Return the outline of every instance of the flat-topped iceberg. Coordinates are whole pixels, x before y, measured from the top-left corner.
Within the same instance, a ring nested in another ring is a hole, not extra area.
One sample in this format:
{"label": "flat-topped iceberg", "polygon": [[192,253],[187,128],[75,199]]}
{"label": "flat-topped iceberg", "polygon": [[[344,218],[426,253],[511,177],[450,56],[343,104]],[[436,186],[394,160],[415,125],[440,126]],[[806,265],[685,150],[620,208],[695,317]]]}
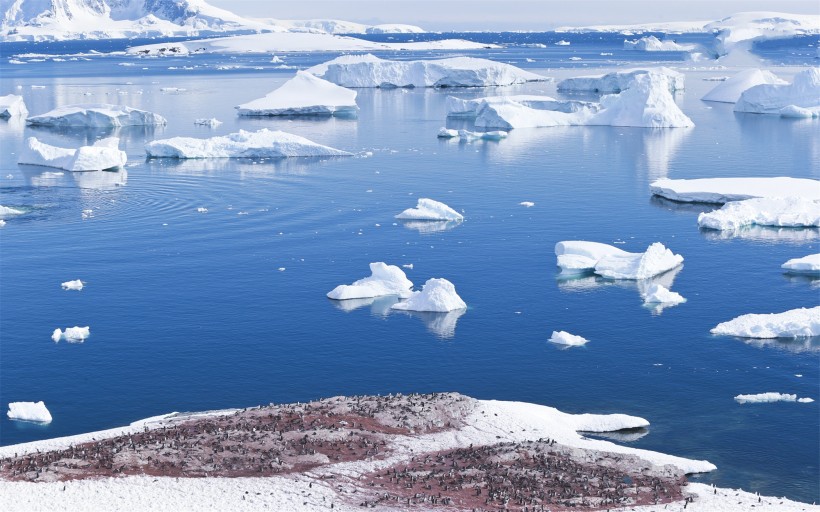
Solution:
{"label": "flat-topped iceberg", "polygon": [[741,394],[734,397],[734,400],[741,404],[754,403],[794,402],[807,403],[813,402],[814,400],[810,398],[802,398],[798,399],[796,394],[788,394],[773,392],[765,392],[767,393],[749,394]]}
{"label": "flat-topped iceberg", "polygon": [[351,153],[315,143],[303,137],[281,131],[272,131],[265,128],[255,132],[241,130],[236,133],[204,139],[181,137],[153,141],[146,144],[145,149],[149,157],[179,158],[183,159],[206,158],[270,158],[293,157],[334,156],[351,156]]}
{"label": "flat-topped iceberg", "polygon": [[732,230],[751,225],[783,227],[820,227],[820,201],[798,197],[772,198],[765,197],[729,202],[717,210],[700,213],[698,217],[698,225],[703,228],[719,230]]}
{"label": "flat-topped iceberg", "polygon": [[780,115],[785,108],[786,117],[793,117],[794,107],[810,111],[814,117],[820,115],[820,68],[810,68],[795,75],[794,79],[792,84],[763,84],[754,86],[744,91],[736,103],[734,108],[735,112],[745,112],[763,114],[775,114]]}
{"label": "flat-topped iceberg", "polygon": [[651,183],[650,188],[651,193],[674,201],[687,202],[722,203],[760,197],[796,197],[814,200],[820,200],[820,181],[811,179],[783,177],[765,177],[761,178],[719,178],[679,179],[675,180],[664,178]]}
{"label": "flat-topped iceberg", "polygon": [[729,321],[721,323],[711,330],[712,334],[764,339],[777,338],[794,338],[820,336],[820,305],[812,308],[798,308],[781,313],[769,314],[746,314]]}
{"label": "flat-topped iceberg", "polygon": [[119,138],[113,137],[102,139],[89,146],[83,146],[77,149],[65,148],[54,146],[41,142],[36,137],[28,137],[18,160],[18,164],[35,165],[58,168],[70,171],[89,171],[111,169],[124,166],[128,158],[124,151],[119,150]]}
{"label": "flat-topped iceberg", "polygon": [[625,90],[633,79],[637,76],[649,73],[658,74],[668,77],[667,84],[671,93],[685,89],[685,76],[681,73],[666,67],[635,69],[611,72],[603,75],[598,75],[574,77],[563,80],[557,84],[558,91],[575,92],[617,93]]}
{"label": "flat-topped iceberg", "polygon": [[311,68],[307,71],[343,87],[364,88],[380,87],[384,88],[399,87],[475,87],[502,86],[547,80],[543,76],[523,70],[514,66],[485,59],[466,57],[456,57],[434,60],[396,61],[381,59],[368,54],[363,56],[345,56]]}
{"label": "flat-topped iceberg", "polygon": [[790,259],[780,266],[789,273],[798,274],[820,275],[820,253],[813,254],[803,257]]}
{"label": "flat-topped iceberg", "polygon": [[102,128],[129,126],[160,125],[165,125],[167,122],[165,118],[157,114],[150,112],[119,105],[107,104],[82,104],[63,106],[42,114],[30,117],[26,120],[27,124],[35,126],[48,126],[59,127],[76,126]]}
{"label": "flat-topped iceberg", "polygon": [[372,298],[387,295],[397,295],[402,298],[410,297],[413,284],[399,267],[379,262],[370,263],[371,276],[360,279],[349,285],[339,285],[326,295],[330,298],[336,300],[359,299]]}
{"label": "flat-topped iceberg", "polygon": [[23,97],[18,95],[10,94],[4,96],[0,96],[0,118],[25,117],[28,113]]}
{"label": "flat-topped iceberg", "polygon": [[553,331],[549,341],[556,344],[568,346],[581,346],[589,342],[588,340],[580,336],[571,334],[565,331]]}
{"label": "flat-topped iceberg", "polygon": [[455,287],[451,282],[443,278],[430,278],[423,286],[422,290],[413,292],[407,300],[392,305],[391,308],[397,310],[427,312],[448,312],[467,308],[466,304],[456,292]]}
{"label": "flat-topped iceberg", "polygon": [[652,52],[657,51],[691,51],[696,49],[698,45],[690,44],[681,44],[667,40],[661,41],[656,37],[652,35],[633,40],[624,40],[623,47],[624,50],[629,50],[648,51]]}
{"label": "flat-topped iceberg", "polygon": [[355,115],[358,110],[355,99],[358,94],[354,91],[344,88],[303,71],[298,71],[295,77],[289,80],[279,88],[263,97],[236,107],[240,116],[276,116],[299,115]]}
{"label": "flat-topped iceberg", "polygon": [[90,328],[87,326],[83,327],[76,326],[72,327],[69,327],[64,330],[58,328],[53,331],[52,338],[53,342],[58,342],[62,340],[65,340],[69,342],[81,343],[90,336]]}
{"label": "flat-topped iceberg", "polygon": [[743,92],[754,86],[764,84],[786,84],[787,82],[779,78],[770,71],[755,68],[743,70],[726,80],[720,83],[704,96],[701,100],[718,102],[733,103],[737,102]]}
{"label": "flat-topped iceberg", "polygon": [[673,253],[662,244],[658,242],[651,244],[644,253],[630,253],[613,246],[596,242],[578,241],[564,241],[556,243],[555,252],[557,258],[557,265],[562,269],[562,273],[574,273],[593,272],[603,277],[611,279],[642,280],[664,273],[682,264],[683,257]]}
{"label": "flat-topped iceberg", "polygon": [[395,216],[396,219],[407,220],[440,221],[462,221],[464,216],[447,205],[443,203],[427,198],[419,198],[416,207],[407,209]]}
{"label": "flat-topped iceberg", "polygon": [[42,400],[38,402],[12,402],[8,404],[8,408],[7,417],[13,420],[28,421],[43,423],[51,423],[52,417]]}

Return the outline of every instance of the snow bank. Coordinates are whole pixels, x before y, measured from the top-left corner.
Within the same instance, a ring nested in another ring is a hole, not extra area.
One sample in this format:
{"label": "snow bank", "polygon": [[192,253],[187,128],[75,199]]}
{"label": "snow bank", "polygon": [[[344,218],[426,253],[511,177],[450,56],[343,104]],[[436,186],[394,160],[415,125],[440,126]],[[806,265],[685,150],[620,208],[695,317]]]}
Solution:
{"label": "snow bank", "polygon": [[796,394],[786,394],[774,392],[765,392],[767,393],[751,394],[741,394],[734,397],[735,401],[742,404],[751,403],[762,403],[785,402],[792,402],[809,403],[815,401],[810,398],[797,398]]}
{"label": "snow bank", "polygon": [[28,421],[44,423],[51,423],[52,417],[42,400],[38,402],[13,402],[8,405],[9,409],[7,415],[10,419],[15,420]]}
{"label": "snow bank", "polygon": [[399,267],[379,262],[370,263],[370,268],[372,275],[356,281],[350,285],[339,285],[326,295],[330,298],[338,300],[370,298],[387,295],[397,295],[402,298],[410,297],[413,284]]}
{"label": "snow bank", "polygon": [[802,308],[790,310],[782,313],[768,314],[746,314],[729,321],[721,323],[711,330],[712,334],[764,339],[773,338],[791,338],[820,336],[820,306],[810,308]]}
{"label": "snow bank", "polygon": [[412,293],[408,300],[394,304],[391,309],[410,311],[431,312],[447,312],[467,308],[466,304],[456,292],[454,285],[446,279],[440,278],[430,278],[424,285],[421,291],[416,291]]}
{"label": "snow bank", "polygon": [[202,139],[187,137],[179,137],[149,142],[144,147],[149,157],[178,158],[182,159],[199,158],[268,158],[314,156],[352,156],[350,153],[315,143],[303,137],[280,131],[271,131],[267,129],[262,129],[256,132],[241,131],[224,136],[218,136],[207,139]]}
{"label": "snow bank", "polygon": [[663,178],[654,182],[650,185],[651,193],[674,201],[685,202],[723,203],[759,197],[796,197],[814,200],[820,200],[820,181],[810,179],[783,177],[772,177],[768,178],[721,178],[683,179],[676,180]]}
{"label": "snow bank", "polygon": [[99,128],[105,128],[125,126],[160,125],[165,125],[167,122],[165,118],[157,114],[124,106],[109,104],[89,104],[87,105],[70,105],[57,108],[46,113],[30,117],[26,120],[27,124],[35,126],[52,126],[56,127],[79,126]]}
{"label": "snow bank", "polygon": [[797,197],[777,198],[770,198],[755,198],[727,203],[716,211],[699,213],[698,221],[699,227],[718,230],[731,230],[751,225],[783,227],[820,227],[820,201]]}
{"label": "snow bank", "polygon": [[751,87],[743,92],[734,107],[735,112],[746,112],[762,114],[781,114],[782,109],[786,109],[786,115],[795,110],[787,107],[797,107],[810,110],[813,116],[820,115],[820,68],[810,68],[795,75],[793,84],[762,84]]}
{"label": "snow bank", "polygon": [[791,259],[784,263],[781,267],[790,273],[799,274],[803,274],[820,275],[820,253],[812,254],[804,257]]}
{"label": "snow bank", "polygon": [[90,336],[90,329],[88,326],[84,327],[74,326],[76,327],[68,327],[63,331],[58,328],[53,331],[52,339],[55,343],[64,340],[71,342],[84,342],[84,340]]}
{"label": "snow bank", "polygon": [[729,103],[733,103],[737,102],[743,92],[754,86],[764,84],[784,84],[788,83],[776,76],[771,71],[756,69],[747,69],[740,72],[715,86],[712,90],[702,97],[702,100]]}
{"label": "snow bank", "polygon": [[582,92],[617,93],[626,89],[635,77],[649,73],[666,76],[668,79],[667,84],[671,93],[684,89],[685,81],[685,76],[681,73],[666,67],[658,67],[656,68],[633,69],[613,72],[601,75],[574,77],[563,80],[557,84],[558,91],[571,92]]}
{"label": "snow bank", "polygon": [[62,289],[67,290],[78,290],[76,291],[83,290],[84,284],[81,280],[77,279],[77,280],[68,281],[61,284]]}
{"label": "snow bank", "polygon": [[571,346],[580,346],[586,344],[588,340],[580,336],[571,334],[565,331],[553,331],[553,332],[549,341],[553,343],[562,345]]}
{"label": "snow bank", "polygon": [[686,299],[679,294],[671,291],[662,285],[657,283],[652,283],[647,289],[644,298],[644,302],[647,304],[655,304],[674,305],[686,302]]}
{"label": "snow bank", "polygon": [[407,209],[395,216],[396,219],[407,220],[444,221],[462,221],[464,216],[445,204],[428,198],[419,198],[416,207]]}
{"label": "snow bank", "polygon": [[97,141],[91,146],[82,146],[77,149],[63,148],[42,143],[35,137],[29,137],[26,141],[17,164],[36,165],[59,168],[70,171],[88,171],[110,169],[124,166],[127,160],[127,156],[125,152],[118,149],[119,139],[115,137],[108,138]]}
{"label": "snow bank", "polygon": [[303,71],[298,71],[295,77],[289,80],[279,88],[259,99],[237,106],[238,114],[242,116],[320,115],[355,115],[358,110],[355,100],[357,93]]}
{"label": "snow bank", "polygon": [[28,113],[23,97],[18,95],[8,94],[10,95],[0,96],[0,118],[25,117]]}
{"label": "snow bank", "polygon": [[682,256],[674,254],[662,244],[657,242],[649,246],[645,253],[630,253],[606,244],[582,241],[564,241],[556,243],[555,252],[557,258],[557,265],[562,268],[562,273],[576,273],[592,271],[605,278],[634,280],[647,279],[666,272],[680,265],[684,261]]}
{"label": "snow bank", "polygon": [[691,51],[696,49],[698,45],[690,44],[679,44],[673,41],[661,41],[656,37],[652,35],[633,40],[624,40],[623,47],[624,50],[629,50],[648,51],[652,52],[657,51]]}

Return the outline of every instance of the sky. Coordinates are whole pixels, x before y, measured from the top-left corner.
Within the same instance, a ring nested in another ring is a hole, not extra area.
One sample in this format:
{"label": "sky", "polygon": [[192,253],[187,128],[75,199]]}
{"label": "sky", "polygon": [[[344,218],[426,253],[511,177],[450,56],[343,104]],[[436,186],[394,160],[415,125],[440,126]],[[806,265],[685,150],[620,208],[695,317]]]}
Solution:
{"label": "sky", "polygon": [[802,14],[820,14],[820,0],[564,0],[362,0],[208,0],[211,4],[244,16],[284,19],[338,19],[369,24],[390,23],[403,23],[417,25],[432,31],[464,30],[546,30],[565,25],[624,24],[667,21],[717,20],[741,11],[772,11]]}

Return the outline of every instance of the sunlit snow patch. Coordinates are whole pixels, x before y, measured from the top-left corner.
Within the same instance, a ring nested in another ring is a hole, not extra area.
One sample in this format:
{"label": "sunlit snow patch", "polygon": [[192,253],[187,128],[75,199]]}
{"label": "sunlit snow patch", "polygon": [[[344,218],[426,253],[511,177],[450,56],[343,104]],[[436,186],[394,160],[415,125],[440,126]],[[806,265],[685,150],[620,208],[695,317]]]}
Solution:
{"label": "sunlit snow patch", "polygon": [[315,143],[303,137],[280,131],[262,129],[256,132],[240,131],[232,134],[204,139],[181,137],[153,141],[146,144],[145,149],[149,157],[178,158],[182,159],[203,158],[264,158],[326,156],[352,156],[351,153]]}
{"label": "sunlit snow patch", "polygon": [[71,126],[80,126],[100,128],[105,128],[125,126],[164,125],[168,122],[165,118],[157,114],[120,105],[106,104],[92,104],[84,105],[70,105],[57,108],[46,113],[30,117],[26,120],[27,124],[35,126],[52,126],[56,127]]}
{"label": "sunlit snow patch", "polygon": [[358,93],[317,77],[307,72],[299,71],[294,78],[289,80],[279,88],[269,93],[265,97],[237,106],[239,116],[278,116],[301,115],[324,115],[353,116],[357,114],[358,109],[355,100]]}
{"label": "sunlit snow patch", "polygon": [[89,146],[82,146],[77,149],[65,148],[54,146],[41,142],[35,137],[28,137],[18,160],[18,164],[31,165],[36,165],[59,168],[70,171],[87,171],[111,169],[124,166],[127,160],[127,154],[119,149],[119,139],[115,137],[100,140]]}
{"label": "sunlit snow patch", "polygon": [[411,296],[405,301],[394,304],[391,309],[410,311],[431,312],[447,312],[462,309],[466,309],[467,305],[456,292],[455,287],[451,282],[443,278],[431,278],[424,285],[421,291],[412,292]]}
{"label": "sunlit snow patch", "polygon": [[363,299],[388,295],[397,295],[403,298],[410,297],[413,284],[399,267],[381,262],[370,263],[371,276],[360,279],[349,285],[339,285],[326,295],[330,298],[336,300],[357,299]]}
{"label": "sunlit snow patch", "polygon": [[52,417],[42,400],[38,402],[13,402],[8,405],[9,409],[7,415],[11,420],[29,421],[43,423],[51,423]]}
{"label": "sunlit snow patch", "polygon": [[764,339],[777,338],[795,338],[820,336],[820,305],[812,308],[798,308],[781,313],[765,314],[746,314],[729,321],[721,323],[711,330],[712,334]]}

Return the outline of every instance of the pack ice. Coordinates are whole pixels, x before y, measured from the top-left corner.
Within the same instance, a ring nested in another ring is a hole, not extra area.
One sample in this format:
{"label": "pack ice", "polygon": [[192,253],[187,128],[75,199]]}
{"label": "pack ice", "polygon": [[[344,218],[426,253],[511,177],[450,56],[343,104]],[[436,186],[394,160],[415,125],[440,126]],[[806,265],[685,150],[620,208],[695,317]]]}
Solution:
{"label": "pack ice", "polygon": [[328,298],[339,300],[372,298],[387,295],[397,295],[402,298],[410,297],[413,284],[399,267],[392,265],[388,265],[383,262],[370,263],[371,276],[360,279],[349,285],[339,285],[327,294]]}
{"label": "pack ice", "polygon": [[715,86],[712,90],[702,97],[702,100],[709,101],[731,103],[737,102],[743,92],[754,86],[762,84],[787,84],[787,82],[779,78],[769,71],[755,68],[744,70]]}
{"label": "pack ice", "polygon": [[128,126],[159,125],[165,125],[168,121],[163,117],[154,113],[124,106],[109,104],[90,104],[86,105],[70,105],[57,108],[46,113],[30,117],[26,120],[27,124],[35,126],[51,126],[55,127],[78,126],[101,128]]}
{"label": "pack ice", "polygon": [[796,394],[788,394],[773,392],[765,392],[767,393],[749,394],[741,394],[734,397],[734,400],[741,404],[752,403],[761,403],[786,402],[792,402],[809,403],[815,401],[810,398],[802,398],[798,399]]}
{"label": "pack ice", "polygon": [[682,202],[723,203],[759,197],[796,197],[814,200],[820,200],[820,181],[811,179],[782,177],[770,177],[766,178],[718,178],[680,179],[676,180],[664,178],[651,183],[650,188],[651,193],[672,200]]}
{"label": "pack ice", "polygon": [[0,118],[25,117],[28,113],[23,97],[18,95],[8,94],[10,95],[0,96]]}
{"label": "pack ice", "polygon": [[746,314],[729,321],[721,323],[711,330],[712,334],[764,339],[775,338],[791,338],[820,336],[820,305],[812,308],[798,308],[781,313],[767,314]]}
{"label": "pack ice", "polygon": [[358,110],[355,100],[357,93],[303,71],[298,71],[295,77],[289,80],[279,88],[273,91],[262,98],[237,106],[239,116],[274,116],[297,115],[355,115]]}
{"label": "pack ice", "polygon": [[582,92],[617,93],[627,89],[631,81],[637,76],[648,74],[662,75],[667,77],[667,84],[670,94],[685,88],[685,76],[681,73],[666,67],[657,67],[655,68],[632,69],[612,72],[606,74],[574,77],[563,80],[557,84],[558,92]]}
{"label": "pack ice", "polygon": [[611,279],[643,280],[664,273],[682,264],[683,260],[682,256],[674,254],[662,244],[658,242],[651,244],[644,253],[630,253],[613,246],[601,243],[584,241],[563,241],[557,243],[555,247],[555,253],[557,257],[557,264],[566,274],[593,272],[603,277]]}
{"label": "pack ice", "polygon": [[35,165],[58,168],[70,171],[89,171],[110,169],[124,166],[128,158],[124,151],[119,150],[119,138],[113,137],[102,139],[89,146],[82,146],[77,149],[65,148],[54,146],[41,142],[35,137],[28,137],[18,160],[18,164]]}
{"label": "pack ice", "polygon": [[155,158],[159,157],[184,159],[207,158],[265,158],[331,156],[351,156],[351,153],[315,143],[305,138],[285,132],[262,129],[255,132],[241,130],[236,133],[204,139],[188,137],[177,137],[149,142],[145,146],[147,156]]}
{"label": "pack ice", "polygon": [[755,198],[727,203],[718,210],[700,213],[698,217],[698,225],[703,228],[719,230],[731,230],[751,225],[785,227],[820,227],[820,201],[798,197],[772,198]]}
{"label": "pack ice", "polygon": [[38,402],[12,402],[8,404],[9,409],[7,415],[10,419],[15,420],[28,421],[44,423],[51,423],[52,417],[42,400]]}
{"label": "pack ice", "polygon": [[456,292],[454,285],[446,279],[442,278],[430,278],[423,286],[422,290],[413,292],[407,300],[392,305],[391,308],[397,310],[427,312],[446,312],[463,309],[466,309],[466,304]]}
{"label": "pack ice", "polygon": [[87,326],[83,327],[75,326],[73,327],[67,327],[64,331],[58,328],[53,331],[52,338],[53,342],[58,342],[62,340],[65,340],[69,342],[76,342],[81,343],[90,336],[90,328]]}
{"label": "pack ice", "polygon": [[799,274],[820,275],[820,253],[812,254],[804,257],[791,259],[780,266],[789,273]]}
{"label": "pack ice", "polygon": [[407,220],[442,221],[462,221],[464,216],[447,205],[443,203],[427,198],[419,198],[416,207],[407,209],[395,216],[396,219]]}
{"label": "pack ice", "polygon": [[734,108],[735,112],[746,112],[762,114],[776,114],[786,117],[818,117],[820,113],[820,68],[810,68],[799,73],[795,76],[792,84],[763,84],[754,86],[744,91],[736,103]]}

